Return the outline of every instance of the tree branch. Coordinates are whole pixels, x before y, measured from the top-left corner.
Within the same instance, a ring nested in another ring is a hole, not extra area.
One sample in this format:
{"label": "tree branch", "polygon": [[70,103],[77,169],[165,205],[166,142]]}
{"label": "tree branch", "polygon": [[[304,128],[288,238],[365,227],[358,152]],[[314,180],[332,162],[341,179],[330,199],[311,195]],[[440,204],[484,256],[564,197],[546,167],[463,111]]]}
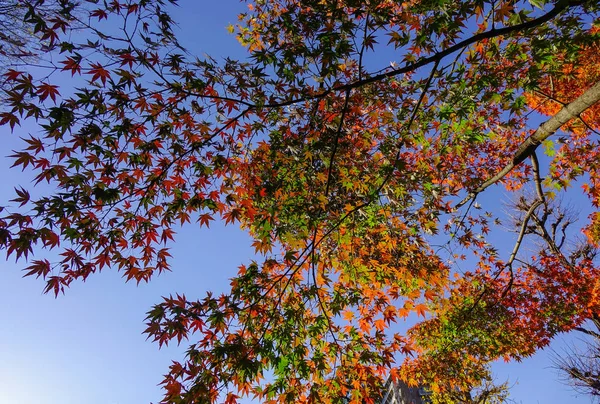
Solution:
{"label": "tree branch", "polygon": [[529,221],[532,217],[535,211],[543,202],[542,200],[536,199],[532,204],[529,209],[526,213],[522,221],[520,229],[517,240],[514,246],[508,261],[507,260],[506,266],[510,268],[512,273],[512,265],[517,255],[522,243],[527,227]]}
{"label": "tree branch", "polygon": [[[567,103],[563,102],[552,96],[541,91],[541,90],[538,89],[533,91],[534,93],[538,94],[538,95],[546,98],[550,101],[552,101],[563,106],[567,106]],[[595,129],[580,116],[579,119],[587,129],[599,135],[600,135],[599,131]]]}
{"label": "tree branch", "polygon": [[566,123],[572,119],[579,117],[579,115],[591,106],[600,101],[600,83],[599,81],[574,101],[566,105],[555,115],[538,127],[536,131],[521,143],[511,161],[498,173],[493,177],[486,181],[456,205],[456,209],[462,207],[473,198],[490,186],[500,181],[510,172],[532,154],[542,142],[552,135]]}
{"label": "tree branch", "polygon": [[561,13],[569,8],[581,5],[583,1],[571,0],[558,1],[556,6],[545,14],[539,17],[523,23],[494,29],[476,34],[430,56],[422,58],[412,63],[407,63],[402,67],[359,80],[345,84],[338,85],[317,94],[307,95],[285,101],[265,104],[263,107],[267,108],[282,107],[291,105],[310,100],[319,99],[323,98],[333,92],[340,91],[345,91],[361,87],[365,85],[377,82],[411,72],[433,63],[438,63],[446,57],[462,49],[480,41],[497,37],[509,35],[513,33],[534,28],[550,21]]}

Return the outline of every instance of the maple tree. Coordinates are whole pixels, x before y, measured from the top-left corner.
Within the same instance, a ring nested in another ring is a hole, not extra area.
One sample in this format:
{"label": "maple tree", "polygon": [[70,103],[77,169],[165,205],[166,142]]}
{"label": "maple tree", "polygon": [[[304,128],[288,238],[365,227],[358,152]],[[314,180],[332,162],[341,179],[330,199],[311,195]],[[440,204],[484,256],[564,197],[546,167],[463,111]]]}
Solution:
{"label": "maple tree", "polygon": [[[25,136],[23,149],[13,151],[14,167],[33,171],[36,183],[50,183],[51,193],[35,198],[24,185],[1,211],[0,243],[10,256],[29,261],[25,274],[46,279],[46,291],[59,295],[73,282],[108,268],[121,271],[127,281],[149,281],[154,274],[169,270],[169,247],[179,225],[194,221],[205,227],[218,217],[251,233],[258,259],[241,265],[228,293],[191,300],[182,295],[170,296],[149,311],[147,334],[161,345],[189,340],[191,344],[183,361],[174,361],[164,381],[166,403],[234,401],[248,395],[266,402],[374,402],[387,375],[414,385],[428,385],[436,395],[464,393],[489,379],[489,364],[496,359],[518,360],[547,345],[556,334],[573,329],[598,311],[597,211],[582,226],[589,238],[575,246],[576,232],[558,197],[576,182],[595,210],[599,201],[598,145],[595,135],[600,87],[598,76],[576,62],[598,44],[598,30],[590,27],[599,14],[597,1],[489,1],[287,0],[250,2],[233,31],[250,54],[246,61],[191,57],[178,43],[168,11],[174,0],[59,1],[65,11],[48,18],[38,9],[44,2],[28,2],[31,31],[45,42],[44,68],[8,70],[0,122],[16,132],[25,120],[37,122],[41,133]],[[495,185],[514,195],[511,210],[514,224],[498,205],[485,197]],[[517,231],[508,252],[498,243],[507,227]],[[549,111],[536,97],[557,98],[562,104]],[[540,126],[532,117],[536,109],[551,116]],[[58,251],[56,261],[36,256],[45,249]],[[562,146],[555,151],[549,143],[558,136]],[[546,157],[538,156],[540,143],[546,145]]]}

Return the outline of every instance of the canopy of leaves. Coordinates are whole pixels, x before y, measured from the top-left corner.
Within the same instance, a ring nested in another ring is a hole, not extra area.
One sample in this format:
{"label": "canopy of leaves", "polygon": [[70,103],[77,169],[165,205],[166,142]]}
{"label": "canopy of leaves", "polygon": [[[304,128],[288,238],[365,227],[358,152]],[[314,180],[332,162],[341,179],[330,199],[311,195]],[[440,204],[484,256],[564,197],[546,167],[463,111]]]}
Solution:
{"label": "canopy of leaves", "polygon": [[[149,311],[147,334],[160,344],[190,340],[185,360],[174,362],[164,381],[166,403],[234,401],[247,395],[265,402],[372,403],[388,374],[412,385],[427,384],[435,394],[468,390],[488,379],[488,364],[499,358],[520,360],[547,345],[555,334],[575,328],[598,309],[597,236],[574,248],[572,224],[556,199],[574,179],[584,184],[582,192],[597,209],[599,172],[596,104],[600,98],[600,83],[577,61],[597,44],[597,31],[588,27],[600,15],[596,1],[380,0],[255,0],[232,30],[249,52],[247,61],[200,59],[183,50],[174,36],[168,10],[175,0],[60,1],[68,11],[46,19],[39,2],[32,2],[24,22],[46,45],[37,70],[9,69],[0,122],[16,131],[26,119],[40,126],[12,156],[15,168],[32,170],[36,183],[49,183],[53,192],[35,199],[26,188],[19,188],[0,216],[0,243],[10,257],[28,260],[27,275],[45,278],[47,292],[59,294],[76,281],[108,268],[121,271],[127,280],[142,282],[169,268],[169,246],[179,225],[192,221],[207,227],[214,218],[240,226],[252,236],[259,259],[241,265],[228,294],[192,299],[172,295]],[[524,94],[548,93],[547,83],[567,83],[568,74],[577,76],[566,88],[550,95],[563,103],[541,127],[528,118],[539,103]],[[514,196],[509,215],[483,195],[496,183]],[[538,160],[538,147],[563,127],[559,134],[569,148]],[[515,244],[510,252],[498,247],[507,227]],[[37,255],[45,248],[58,251],[55,262]]]}

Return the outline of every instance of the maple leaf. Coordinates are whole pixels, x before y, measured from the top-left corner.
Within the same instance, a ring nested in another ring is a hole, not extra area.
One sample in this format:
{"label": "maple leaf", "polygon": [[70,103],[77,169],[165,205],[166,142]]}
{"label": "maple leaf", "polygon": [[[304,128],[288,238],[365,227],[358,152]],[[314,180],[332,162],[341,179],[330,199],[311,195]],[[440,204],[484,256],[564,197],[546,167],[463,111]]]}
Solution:
{"label": "maple leaf", "polygon": [[107,14],[106,10],[100,9],[96,9],[92,11],[91,10],[90,16],[98,18],[99,22],[100,21],[103,19],[107,19],[108,17],[108,12]]}
{"label": "maple leaf", "polygon": [[207,227],[207,228],[210,227],[210,221],[213,221],[214,219],[212,216],[212,215],[206,213],[199,216],[198,222],[199,222],[201,226],[203,225]]}
{"label": "maple leaf", "polygon": [[92,63],[89,68],[87,72],[87,74],[91,74],[92,76],[90,82],[93,83],[97,80],[98,80],[99,78],[103,85],[106,85],[106,81],[110,78],[110,72],[104,68],[101,64],[97,63]]}
{"label": "maple leaf", "polygon": [[76,73],[79,74],[81,73],[80,58],[78,58],[68,57],[66,60],[59,62],[64,65],[62,69],[64,71],[70,71],[73,77]]}
{"label": "maple leaf", "polygon": [[13,69],[8,69],[8,71],[2,75],[7,79],[5,80],[15,81],[24,73]]}
{"label": "maple leaf", "polygon": [[415,306],[414,309],[417,313],[420,316],[425,317],[425,315],[428,310],[426,306],[422,304],[419,304]]}
{"label": "maple leaf", "polygon": [[376,329],[380,331],[384,331],[387,327],[384,319],[377,319],[379,320],[375,320],[374,325]]}
{"label": "maple leaf", "polygon": [[40,277],[45,278],[51,271],[51,266],[49,260],[33,260],[31,265],[25,268],[26,274],[23,276],[31,276],[35,275],[36,279]]}
{"label": "maple leaf", "polygon": [[20,124],[20,120],[19,119],[15,114],[6,112],[0,112],[0,125],[4,125],[8,123],[12,131],[13,130],[15,126]]}
{"label": "maple leaf", "polygon": [[18,197],[9,201],[13,202],[18,202],[19,206],[23,206],[28,203],[30,199],[30,195],[28,191],[21,187],[22,188],[15,188],[15,192],[17,193]]}
{"label": "maple leaf", "polygon": [[225,219],[225,224],[234,223],[235,221],[239,221],[242,213],[243,212],[239,209],[234,208],[222,214],[224,219]]}
{"label": "maple leaf", "polygon": [[437,295],[434,291],[430,290],[426,290],[424,293],[425,300],[426,299],[431,301],[435,299]]}
{"label": "maple leaf", "polygon": [[27,152],[24,151],[8,156],[15,159],[14,164],[10,167],[15,167],[21,165],[23,170],[28,166],[31,164],[33,165],[36,161],[35,156]]}
{"label": "maple leaf", "polygon": [[136,61],[136,58],[132,55],[129,53],[125,53],[118,56],[121,60],[121,66],[127,65],[131,68]]}
{"label": "maple leaf", "polygon": [[50,83],[43,83],[38,86],[38,90],[37,93],[41,102],[45,100],[49,97],[51,98],[54,103],[56,103],[56,97],[59,93],[58,88],[58,86],[49,84]]}

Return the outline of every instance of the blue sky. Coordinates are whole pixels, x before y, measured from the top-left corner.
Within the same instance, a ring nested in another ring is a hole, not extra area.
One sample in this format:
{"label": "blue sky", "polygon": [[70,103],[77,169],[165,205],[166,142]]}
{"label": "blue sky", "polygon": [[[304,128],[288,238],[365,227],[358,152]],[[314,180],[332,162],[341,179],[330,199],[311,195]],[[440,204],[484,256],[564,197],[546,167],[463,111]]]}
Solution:
{"label": "blue sky", "polygon": [[[248,262],[252,254],[249,238],[237,229],[213,222],[210,229],[199,229],[190,225],[179,232],[173,250],[172,272],[161,275],[149,284],[125,283],[120,274],[110,270],[91,277],[85,284],[76,283],[59,299],[41,293],[44,281],[21,277],[22,263],[0,261],[0,305],[1,309],[0,344],[0,404],[139,404],[160,401],[161,392],[158,386],[172,359],[180,359],[185,346],[160,349],[143,335],[145,313],[165,295],[183,293],[191,298],[203,296],[206,290],[222,291],[227,289],[229,277],[236,273],[238,265]],[[179,23],[179,36],[182,44],[197,53],[206,53],[217,58],[227,56],[239,57],[243,53],[233,36],[227,34],[226,25],[236,22],[236,14],[245,7],[236,0],[217,1],[182,1],[173,18]],[[576,397],[574,392],[559,382],[546,351],[518,364],[497,364],[497,381],[509,380],[512,390],[512,398],[516,403],[530,404],[589,403],[588,397]],[[1,159],[0,167],[3,184],[0,188],[0,202],[10,198],[13,185],[29,181],[28,175],[9,170],[9,160]],[[19,128],[12,134],[3,126],[1,152],[4,157],[18,144],[17,138],[35,129],[30,127]],[[553,348],[560,351],[565,342],[560,337]]]}

